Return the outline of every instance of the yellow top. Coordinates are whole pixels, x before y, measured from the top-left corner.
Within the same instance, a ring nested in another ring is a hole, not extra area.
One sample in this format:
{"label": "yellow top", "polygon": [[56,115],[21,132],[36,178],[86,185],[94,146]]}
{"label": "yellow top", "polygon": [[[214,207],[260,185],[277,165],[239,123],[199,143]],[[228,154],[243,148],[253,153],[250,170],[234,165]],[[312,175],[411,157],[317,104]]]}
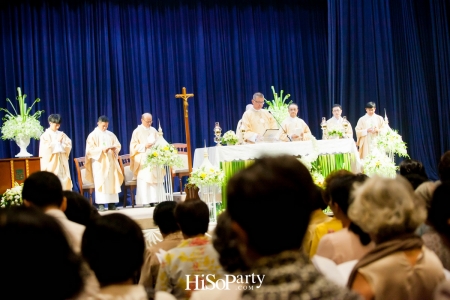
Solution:
{"label": "yellow top", "polygon": [[314,233],[312,237],[311,248],[309,254],[310,257],[314,256],[316,253],[320,239],[325,235],[328,233],[333,232],[339,231],[339,230],[343,229],[343,227],[342,222],[334,217],[332,219],[328,221],[318,225],[317,226]]}

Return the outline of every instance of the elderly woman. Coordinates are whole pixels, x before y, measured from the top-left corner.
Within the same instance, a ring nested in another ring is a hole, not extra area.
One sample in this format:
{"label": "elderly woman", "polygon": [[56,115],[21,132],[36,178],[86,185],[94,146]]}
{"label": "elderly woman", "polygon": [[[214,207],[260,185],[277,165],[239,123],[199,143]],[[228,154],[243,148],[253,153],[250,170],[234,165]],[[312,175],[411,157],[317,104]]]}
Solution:
{"label": "elderly woman", "polygon": [[430,250],[425,247],[420,237],[414,235],[414,230],[426,219],[426,212],[425,203],[415,196],[410,184],[404,178],[400,177],[393,179],[375,177],[370,179],[355,192],[355,199],[349,209],[349,217],[366,232],[371,236],[376,245],[374,249],[368,253],[357,263],[350,276],[347,286],[359,293],[366,299],[431,299],[435,288],[444,278],[443,267],[437,256]]}

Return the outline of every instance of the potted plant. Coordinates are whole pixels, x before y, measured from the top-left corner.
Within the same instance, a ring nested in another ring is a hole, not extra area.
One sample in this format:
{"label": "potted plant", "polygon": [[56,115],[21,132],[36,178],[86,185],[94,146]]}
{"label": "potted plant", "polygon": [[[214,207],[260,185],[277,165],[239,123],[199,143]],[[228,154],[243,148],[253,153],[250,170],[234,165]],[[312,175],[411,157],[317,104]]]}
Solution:
{"label": "potted plant", "polygon": [[275,91],[274,86],[272,86],[273,96],[274,94],[274,100],[270,100],[264,99],[268,106],[267,110],[271,112],[273,116],[278,122],[278,123],[282,123],[289,115],[288,108],[292,101],[286,102],[290,96],[290,94],[286,94],[283,98],[283,91],[282,89],[279,96]]}
{"label": "potted plant", "polygon": [[6,99],[11,105],[15,114],[11,113],[8,109],[0,108],[7,113],[3,119],[4,122],[1,129],[2,137],[3,140],[14,140],[20,148],[20,152],[15,157],[29,157],[33,154],[28,153],[26,149],[30,142],[30,138],[39,139],[43,132],[43,128],[38,119],[44,111],[37,111],[33,114],[29,114],[34,104],[41,101],[38,97],[27,110],[27,105],[25,102],[26,94],[22,95],[20,87],[17,88],[18,94],[16,99],[19,103],[19,114],[10,100],[11,99]]}
{"label": "potted plant", "polygon": [[228,145],[236,145],[238,141],[238,138],[234,131],[230,130],[224,134],[224,135],[221,140],[222,143]]}

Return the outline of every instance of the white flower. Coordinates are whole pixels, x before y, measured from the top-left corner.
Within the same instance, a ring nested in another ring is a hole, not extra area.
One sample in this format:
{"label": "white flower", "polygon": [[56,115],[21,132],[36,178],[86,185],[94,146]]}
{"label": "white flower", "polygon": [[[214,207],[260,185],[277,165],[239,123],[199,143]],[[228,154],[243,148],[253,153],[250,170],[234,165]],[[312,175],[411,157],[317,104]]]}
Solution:
{"label": "white flower", "polygon": [[180,167],[184,164],[181,159],[178,155],[178,152],[174,146],[169,144],[165,145],[158,145],[151,148],[147,155],[146,161],[144,167],[151,166],[149,167],[160,166],[164,166],[166,165],[172,167],[177,166],[175,167]]}
{"label": "white flower", "polygon": [[219,186],[223,183],[225,176],[224,172],[221,170],[215,167],[201,167],[197,169],[195,169],[191,172],[191,176],[189,179],[189,183],[194,184],[198,186],[207,185],[214,185]]}

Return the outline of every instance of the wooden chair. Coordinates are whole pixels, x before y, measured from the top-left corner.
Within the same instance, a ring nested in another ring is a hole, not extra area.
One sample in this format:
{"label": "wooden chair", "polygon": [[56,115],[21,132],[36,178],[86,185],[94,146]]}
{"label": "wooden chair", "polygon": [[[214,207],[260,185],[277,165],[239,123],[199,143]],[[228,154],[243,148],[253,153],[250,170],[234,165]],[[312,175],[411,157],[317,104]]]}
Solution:
{"label": "wooden chair", "polygon": [[131,197],[131,204],[134,209],[135,201],[135,193],[137,182],[136,178],[133,181],[133,173],[130,168],[130,155],[128,154],[124,154],[126,155],[119,156],[119,162],[122,172],[124,176],[124,188],[123,205],[124,209],[126,207],[127,199],[127,189],[131,190],[130,191]]}
{"label": "wooden chair", "polygon": [[189,171],[188,162],[187,144],[181,143],[173,143],[172,145],[178,150],[178,154],[181,158],[183,162],[183,166],[181,167],[172,167],[171,169],[172,185],[174,185],[174,178],[177,177],[179,178],[180,195],[183,191],[182,186],[182,177],[186,177],[185,176],[189,177],[190,175]]}
{"label": "wooden chair", "polygon": [[77,173],[79,188],[79,190],[80,194],[84,196],[84,193],[87,191],[89,194],[89,199],[91,203],[92,204],[93,204],[93,200],[92,196],[95,187],[93,183],[86,180],[85,157],[80,157],[78,158],[74,158],[75,165]]}

